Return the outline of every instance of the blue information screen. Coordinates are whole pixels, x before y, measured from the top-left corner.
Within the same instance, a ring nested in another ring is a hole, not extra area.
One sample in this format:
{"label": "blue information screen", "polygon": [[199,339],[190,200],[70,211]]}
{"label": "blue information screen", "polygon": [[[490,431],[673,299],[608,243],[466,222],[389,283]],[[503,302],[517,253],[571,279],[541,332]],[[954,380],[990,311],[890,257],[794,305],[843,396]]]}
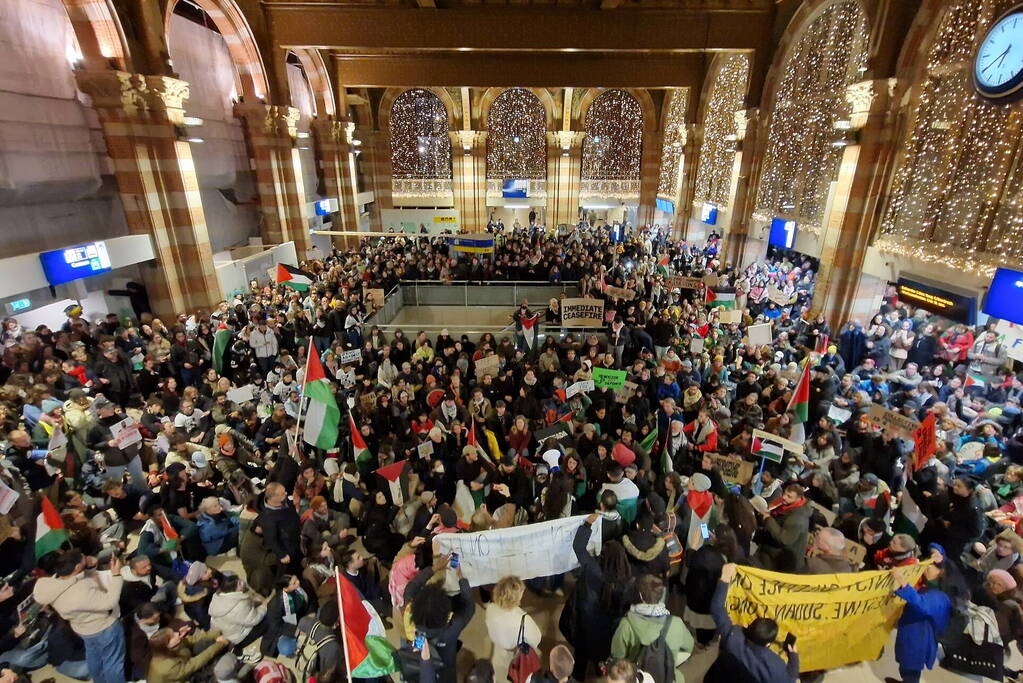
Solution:
{"label": "blue information screen", "polygon": [[104,242],[96,242],[53,251],[40,253],[39,256],[46,280],[53,286],[111,271],[111,262]]}
{"label": "blue information screen", "polygon": [[999,267],[996,271],[986,298],[983,311],[990,316],[996,318],[1023,325],[1023,272]]}
{"label": "blue information screen", "polygon": [[701,219],[705,224],[712,225],[716,225],[718,214],[718,206],[712,203],[704,203],[701,212]]}
{"label": "blue information screen", "polygon": [[789,249],[793,249],[797,232],[797,225],[796,221],[779,218],[774,218],[771,224],[769,240],[769,244],[780,248]]}
{"label": "blue information screen", "polygon": [[655,208],[660,211],[669,215],[674,215],[675,209],[674,202],[660,198],[655,198]]}
{"label": "blue information screen", "polygon": [[502,186],[502,196],[505,198],[528,198],[528,193],[529,183],[528,179],[504,179]]}

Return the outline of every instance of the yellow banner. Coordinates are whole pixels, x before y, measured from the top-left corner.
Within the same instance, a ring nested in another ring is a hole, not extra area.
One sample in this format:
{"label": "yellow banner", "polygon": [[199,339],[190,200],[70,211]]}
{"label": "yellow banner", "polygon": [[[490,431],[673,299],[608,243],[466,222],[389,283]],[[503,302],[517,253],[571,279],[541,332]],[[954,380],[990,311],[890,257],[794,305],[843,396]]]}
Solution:
{"label": "yellow banner", "polygon": [[[779,623],[778,642],[782,642],[788,633],[796,634],[801,671],[827,670],[862,661],[877,660],[906,603],[894,595],[896,585],[890,571],[870,571],[841,574],[807,575],[787,574],[739,566],[737,575],[730,587],[725,607],[734,624],[748,626],[756,617],[770,617]],[[928,562],[908,568],[907,581],[914,585]]]}

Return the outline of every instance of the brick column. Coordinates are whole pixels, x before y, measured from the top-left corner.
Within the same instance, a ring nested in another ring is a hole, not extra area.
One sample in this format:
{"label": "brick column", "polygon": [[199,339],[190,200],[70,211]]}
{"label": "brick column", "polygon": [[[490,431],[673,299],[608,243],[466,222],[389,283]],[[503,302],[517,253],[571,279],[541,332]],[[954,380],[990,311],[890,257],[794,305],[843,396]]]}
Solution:
{"label": "brick column", "polygon": [[355,134],[362,142],[364,169],[374,194],[374,201],[370,208],[370,231],[380,231],[387,230],[388,226],[382,224],[381,209],[393,209],[392,188],[392,173],[390,140],[388,131],[357,128]]}
{"label": "brick column", "polygon": [[[358,230],[358,214],[355,195],[355,189],[350,160],[350,130],[354,127],[350,123],[331,116],[326,116],[312,121],[312,129],[317,160],[322,174],[327,197],[338,200],[338,210],[331,215],[332,230],[340,230],[351,231]],[[336,235],[332,241],[335,246],[340,248],[350,244],[357,244],[357,238],[343,238]]]}
{"label": "brick column", "polygon": [[310,245],[308,217],[299,153],[295,143],[299,113],[295,107],[243,102],[235,104],[235,115],[242,119],[250,157],[254,166],[261,209],[261,233],[265,245],[274,245],[293,240],[299,261],[305,260]]}
{"label": "brick column", "polygon": [[657,130],[650,136],[644,135],[642,150],[640,176],[640,195],[637,216],[637,227],[654,223],[657,193],[660,181],[660,170],[663,148],[663,130]]}
{"label": "brick column", "polygon": [[152,238],[156,259],[155,266],[143,265],[141,269],[155,314],[167,318],[179,313],[211,308],[221,297],[190,147],[185,137],[183,102],[189,97],[189,84],[178,79],[108,70],[75,72],[79,88],[89,96],[99,117],[129,229],[133,234],[147,234]]}
{"label": "brick column", "polygon": [[452,143],[452,189],[455,209],[459,212],[461,231],[471,233],[484,231],[487,221],[486,188],[487,181],[486,170],[486,145],[487,131],[459,130],[449,132]]}
{"label": "brick column", "polygon": [[[896,79],[862,81],[849,87],[845,97],[852,107],[851,130],[847,137],[849,143],[845,146],[829,212],[822,235],[821,265],[813,301],[813,310],[824,312],[833,329],[837,329],[849,317],[859,288],[868,292],[859,298],[871,299],[879,284],[874,277],[860,272],[873,230],[873,213],[883,189],[884,175],[883,161],[887,149],[896,142],[895,126],[889,125],[889,109]],[[843,131],[836,131],[837,138]]]}
{"label": "brick column", "polygon": [[688,237],[689,222],[693,215],[693,205],[696,183],[696,172],[703,140],[703,127],[698,124],[689,124],[687,128],[687,133],[680,166],[682,170],[682,180],[676,202],[676,213],[673,225],[673,236]]}
{"label": "brick column", "polygon": [[735,155],[735,167],[729,200],[729,221],[724,233],[725,250],[726,260],[739,267],[743,266],[742,259],[747,244],[754,194],[751,179],[755,169],[755,163],[759,164],[757,150],[761,121],[759,108],[752,108],[735,112],[737,144]]}
{"label": "brick column", "polygon": [[548,171],[546,183],[547,199],[546,218],[548,229],[554,229],[561,224],[575,226],[578,220],[580,201],[582,146],[585,136],[584,132],[566,130],[547,133]]}

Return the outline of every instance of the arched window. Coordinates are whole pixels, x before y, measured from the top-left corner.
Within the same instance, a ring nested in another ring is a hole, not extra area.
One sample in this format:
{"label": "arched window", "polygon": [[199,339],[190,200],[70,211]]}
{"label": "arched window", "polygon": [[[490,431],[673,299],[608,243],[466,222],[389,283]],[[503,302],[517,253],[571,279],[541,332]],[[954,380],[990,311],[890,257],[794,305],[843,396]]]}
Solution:
{"label": "arched window", "polygon": [[672,92],[664,129],[662,153],[658,190],[658,196],[673,202],[677,201],[681,183],[681,173],[684,149],[687,140],[686,119],[689,103],[689,89],[676,89]]}
{"label": "arched window", "polygon": [[393,179],[451,179],[451,142],[448,131],[448,114],[443,103],[438,96],[426,89],[417,88],[405,91],[394,100],[391,110],[390,125],[392,175]]}
{"label": "arched window", "polygon": [[776,215],[797,219],[801,231],[819,233],[822,226],[830,183],[836,178],[842,148],[833,146],[836,121],[846,117],[849,109],[845,96],[848,86],[861,80],[866,67],[867,27],[865,15],[857,0],[848,0],[831,5],[806,27],[787,56],[771,109],[767,144],[754,215],[757,220],[769,220]]}
{"label": "arched window", "polygon": [[547,171],[546,152],[546,114],[540,100],[531,92],[522,88],[513,88],[503,92],[495,98],[489,110],[487,144],[487,177],[491,179],[545,179]]}
{"label": "arched window", "polygon": [[590,180],[639,180],[642,148],[643,116],[640,104],[631,94],[623,90],[614,89],[605,91],[595,98],[586,114],[585,125],[586,136],[583,145],[582,178]]}
{"label": "arched window", "polygon": [[710,90],[703,122],[703,136],[698,165],[694,198],[696,203],[709,202],[724,206],[728,206],[735,152],[735,137],[737,130],[735,113],[742,109],[749,82],[750,60],[746,54],[734,54],[721,59]]}
{"label": "arched window", "polygon": [[1023,162],[1020,158],[1023,117],[1023,104],[994,105],[974,95],[971,77],[974,49],[995,17],[1014,3],[994,0],[954,0],[947,6],[915,85],[916,108],[900,148],[905,151],[893,178],[891,194],[881,226],[881,236],[875,246],[883,251],[906,255],[987,276],[999,265],[1023,268]]}

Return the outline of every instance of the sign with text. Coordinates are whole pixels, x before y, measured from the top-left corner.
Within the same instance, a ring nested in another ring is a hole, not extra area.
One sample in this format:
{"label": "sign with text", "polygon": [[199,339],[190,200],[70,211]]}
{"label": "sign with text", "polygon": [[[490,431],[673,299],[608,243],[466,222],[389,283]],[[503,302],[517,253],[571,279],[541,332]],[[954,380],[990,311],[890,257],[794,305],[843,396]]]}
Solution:
{"label": "sign with text", "polygon": [[383,307],[385,302],[385,291],[381,288],[372,288],[364,290],[364,302],[369,303],[374,308],[378,309]]}
{"label": "sign with text", "polygon": [[789,304],[792,297],[786,294],[780,289],[773,284],[769,284],[767,290],[769,300],[780,306],[784,306]]}
{"label": "sign with text", "polygon": [[566,398],[571,398],[577,394],[592,391],[596,388],[593,380],[585,380],[574,383],[567,388],[566,393]]}
{"label": "sign with text", "polygon": [[617,370],[595,367],[592,371],[592,380],[595,387],[615,389],[623,388],[625,384],[627,373],[623,370]]}
{"label": "sign with text", "polygon": [[928,414],[913,433],[915,458],[914,459],[914,471],[922,469],[928,461],[936,452],[937,443],[936,428],[936,418],[933,412]]}
{"label": "sign with text", "polygon": [[605,289],[607,296],[624,300],[632,300],[635,296],[635,291],[633,290],[608,285]]}
{"label": "sign with text", "polygon": [[489,356],[481,358],[475,362],[476,378],[481,379],[486,375],[497,376],[500,366],[500,356],[493,354]]}
{"label": "sign with text", "polygon": [[604,300],[589,298],[566,298],[561,301],[562,319],[562,326],[567,327],[602,327],[604,322]]}
{"label": "sign with text", "polygon": [[878,404],[871,404],[868,416],[869,421],[883,430],[887,429],[904,438],[912,439],[913,435],[920,426],[920,423],[895,411],[889,410]]}
{"label": "sign with text", "polygon": [[710,456],[721,475],[724,480],[728,482],[745,486],[751,481],[755,464],[735,456],[726,456],[715,454],[711,454]]}
{"label": "sign with text", "polygon": [[357,348],[345,351],[340,354],[338,358],[340,364],[343,365],[357,364],[361,362],[362,358],[362,350]]}
{"label": "sign with text", "polygon": [[703,281],[701,278],[678,276],[673,276],[667,279],[667,285],[669,289],[691,289],[695,290],[703,288]]}

